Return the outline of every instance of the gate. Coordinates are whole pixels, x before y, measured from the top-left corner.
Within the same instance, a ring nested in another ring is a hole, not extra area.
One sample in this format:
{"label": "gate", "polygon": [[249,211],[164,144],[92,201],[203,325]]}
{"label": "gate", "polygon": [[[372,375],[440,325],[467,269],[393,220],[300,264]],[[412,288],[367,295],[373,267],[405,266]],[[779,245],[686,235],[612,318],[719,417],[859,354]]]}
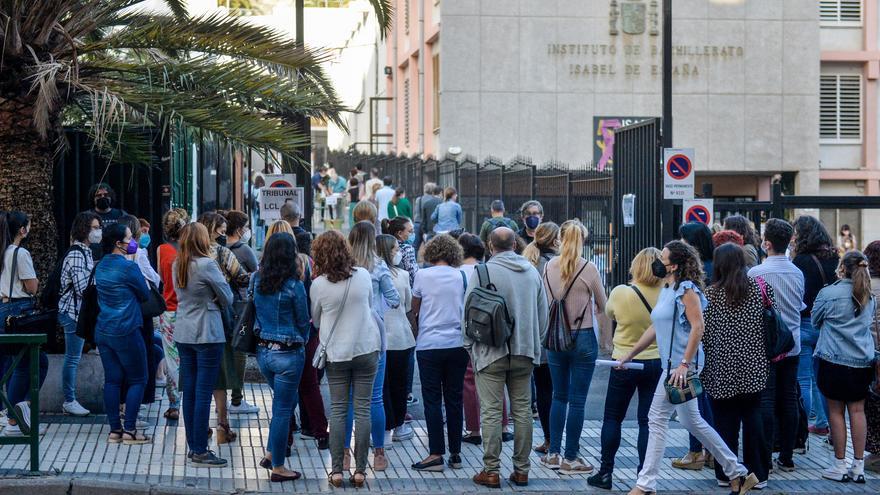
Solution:
{"label": "gate", "polygon": [[[658,213],[658,205],[662,204],[661,147],[661,119],[653,118],[639,123],[617,129],[615,135],[613,178],[613,213],[612,234],[616,248],[613,255],[612,286],[626,283],[629,278],[628,274],[630,262],[638,252],[647,247],[660,246],[662,239],[662,227]],[[632,222],[624,222],[630,218],[629,212],[624,216],[623,203],[625,197],[632,200]]]}

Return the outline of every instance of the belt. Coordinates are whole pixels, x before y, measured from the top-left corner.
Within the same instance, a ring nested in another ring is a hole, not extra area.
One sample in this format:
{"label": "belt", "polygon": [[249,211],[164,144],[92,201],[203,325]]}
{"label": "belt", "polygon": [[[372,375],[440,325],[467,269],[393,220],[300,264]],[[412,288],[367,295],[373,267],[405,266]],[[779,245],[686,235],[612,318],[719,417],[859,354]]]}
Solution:
{"label": "belt", "polygon": [[0,301],[0,302],[5,303],[9,303],[28,300],[29,300],[33,299],[29,297],[19,298],[13,298],[3,297]]}
{"label": "belt", "polygon": [[265,347],[271,350],[284,351],[291,351],[300,349],[304,346],[302,342],[288,343],[284,343],[276,341],[268,340],[257,338],[257,346]]}

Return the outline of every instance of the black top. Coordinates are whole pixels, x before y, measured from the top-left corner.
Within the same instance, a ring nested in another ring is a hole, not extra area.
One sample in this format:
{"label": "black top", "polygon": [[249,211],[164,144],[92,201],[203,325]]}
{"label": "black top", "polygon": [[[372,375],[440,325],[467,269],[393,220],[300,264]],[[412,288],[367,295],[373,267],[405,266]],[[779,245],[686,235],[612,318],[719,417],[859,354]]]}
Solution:
{"label": "black top", "polygon": [[423,196],[420,205],[421,224],[422,226],[421,231],[425,233],[433,232],[434,221],[430,218],[436,208],[442,201],[441,199],[435,196]]}
{"label": "black top", "polygon": [[357,186],[353,186],[348,188],[348,192],[350,201],[353,204],[358,202],[359,200],[359,191],[360,187],[358,184]]}
{"label": "black top", "polygon": [[839,258],[836,254],[829,258],[824,258],[816,257],[823,269],[825,276],[824,282],[821,274],[819,270],[819,266],[810,254],[800,254],[793,259],[793,263],[801,270],[804,276],[804,285],[805,289],[804,300],[806,307],[801,313],[801,318],[810,318],[813,305],[818,293],[824,286],[834,283],[837,279],[836,271],[839,264]]}
{"label": "black top", "polygon": [[526,227],[524,227],[519,230],[518,234],[521,238],[525,240],[526,244],[529,244],[534,241],[534,238],[527,233]]}
{"label": "black top", "polygon": [[107,212],[100,212],[96,210],[92,209],[91,211],[99,217],[102,228],[106,228],[110,225],[118,223],[121,218],[122,217],[127,214],[125,211],[117,208],[112,208]]}

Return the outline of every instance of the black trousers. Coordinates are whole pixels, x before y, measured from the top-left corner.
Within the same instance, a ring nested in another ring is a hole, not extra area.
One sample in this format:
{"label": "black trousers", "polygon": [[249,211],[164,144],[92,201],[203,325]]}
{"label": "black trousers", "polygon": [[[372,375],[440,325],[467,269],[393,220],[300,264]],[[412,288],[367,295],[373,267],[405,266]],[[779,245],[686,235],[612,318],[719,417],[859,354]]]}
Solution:
{"label": "black trousers", "polygon": [[[761,399],[764,439],[767,444],[764,458],[765,472],[769,472],[772,466],[772,455],[774,443],[774,438],[778,438],[780,462],[787,465],[793,465],[793,452],[799,420],[798,399],[799,387],[797,379],[799,356],[792,356],[771,365],[769,378]],[[767,478],[759,478],[762,482]]]}
{"label": "black trousers", "polygon": [[427,429],[428,430],[430,455],[446,455],[443,427],[443,416],[441,408],[445,403],[446,419],[446,427],[449,443],[449,453],[456,454],[461,453],[461,445],[463,422],[463,381],[469,358],[467,351],[461,347],[455,348],[422,350],[416,352],[419,368]]}
{"label": "black trousers", "polygon": [[601,472],[608,473],[613,471],[615,457],[621,443],[621,427],[633,395],[638,392],[638,407],[637,414],[639,429],[637,447],[639,458],[639,465],[637,471],[641,471],[647,447],[649,433],[648,426],[648,415],[655,391],[662,372],[661,359],[636,360],[632,362],[644,364],[644,370],[611,370],[608,384],[601,435]]}
{"label": "black trousers", "polygon": [[[759,480],[764,481],[768,479],[769,470],[764,460],[769,454],[769,445],[765,440],[762,404],[762,392],[748,394],[744,394],[725,399],[711,399],[711,405],[714,417],[714,427],[726,444],[734,454],[738,453],[740,426],[743,433],[743,463],[749,471],[754,473]],[[719,462],[715,462],[715,474],[717,479],[728,481]]]}
{"label": "black trousers", "polygon": [[385,431],[390,431],[404,424],[407,407],[407,370],[409,366],[410,355],[415,350],[411,348],[406,350],[386,351],[385,375],[383,389],[383,395],[386,423]]}
{"label": "black trousers", "polygon": [[533,374],[534,376],[536,397],[537,409],[541,426],[543,433],[545,442],[549,443],[550,429],[550,411],[552,403],[553,388],[549,364],[545,363],[534,368]]}

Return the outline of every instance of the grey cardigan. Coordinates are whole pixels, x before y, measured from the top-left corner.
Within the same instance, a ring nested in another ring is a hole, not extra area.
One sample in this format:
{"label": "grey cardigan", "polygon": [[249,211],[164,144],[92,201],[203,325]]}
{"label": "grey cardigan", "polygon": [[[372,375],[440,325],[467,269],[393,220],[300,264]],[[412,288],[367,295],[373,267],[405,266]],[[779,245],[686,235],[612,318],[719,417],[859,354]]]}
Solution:
{"label": "grey cardigan", "polygon": [[178,304],[173,338],[175,342],[190,344],[221,343],[226,342],[221,312],[232,304],[233,295],[230,287],[216,262],[210,258],[197,258],[190,262],[189,280],[185,288],[178,287],[177,274],[177,262],[173,263],[172,276],[175,290],[178,300]]}

